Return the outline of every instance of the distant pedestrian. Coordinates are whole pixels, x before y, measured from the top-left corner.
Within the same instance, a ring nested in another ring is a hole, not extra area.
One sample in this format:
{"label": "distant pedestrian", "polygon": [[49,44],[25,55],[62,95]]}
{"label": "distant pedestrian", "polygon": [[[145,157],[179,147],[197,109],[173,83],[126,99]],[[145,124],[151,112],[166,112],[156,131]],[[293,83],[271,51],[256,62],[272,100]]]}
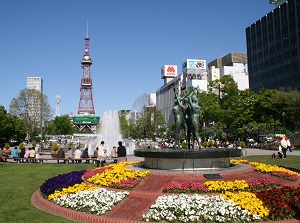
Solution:
{"label": "distant pedestrian", "polygon": [[289,138],[286,139],[287,143],[287,151],[288,149],[291,153],[292,152],[291,143]]}
{"label": "distant pedestrian", "polygon": [[286,142],[285,137],[281,137],[281,139],[280,144],[282,148],[283,158],[284,159],[286,159],[287,145],[287,140]]}

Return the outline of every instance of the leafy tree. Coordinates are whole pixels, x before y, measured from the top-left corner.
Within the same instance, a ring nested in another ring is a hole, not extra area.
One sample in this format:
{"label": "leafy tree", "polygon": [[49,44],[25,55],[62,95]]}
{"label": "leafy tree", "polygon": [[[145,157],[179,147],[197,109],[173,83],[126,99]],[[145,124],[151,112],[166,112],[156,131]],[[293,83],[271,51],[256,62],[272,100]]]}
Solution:
{"label": "leafy tree", "polygon": [[27,130],[23,121],[19,118],[15,116],[13,116],[5,110],[4,106],[0,106],[0,136],[3,138],[2,141],[7,142],[9,142],[11,138],[12,139],[17,139],[15,140],[23,139],[25,138]]}
{"label": "leafy tree", "polygon": [[12,99],[9,110],[11,114],[16,116],[23,120],[28,130],[29,134],[33,133],[35,129],[42,127],[44,120],[50,120],[53,113],[50,105],[48,101],[48,97],[39,91],[34,89],[25,89],[20,91],[18,97]]}
{"label": "leafy tree", "polygon": [[46,127],[47,134],[54,135],[71,135],[76,132],[76,128],[72,125],[70,118],[68,115],[65,115],[61,116],[56,116],[53,122]]}
{"label": "leafy tree", "polygon": [[120,125],[121,133],[123,137],[129,137],[130,133],[130,126],[128,121],[126,117],[126,115],[129,113],[127,112],[123,112],[120,117],[119,119],[120,121]]}

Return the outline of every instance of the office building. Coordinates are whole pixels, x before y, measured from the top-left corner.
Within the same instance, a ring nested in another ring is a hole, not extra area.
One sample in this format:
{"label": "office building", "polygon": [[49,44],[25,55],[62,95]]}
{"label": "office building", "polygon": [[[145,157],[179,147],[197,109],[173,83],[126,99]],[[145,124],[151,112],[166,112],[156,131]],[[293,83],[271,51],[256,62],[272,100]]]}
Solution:
{"label": "office building", "polygon": [[247,61],[247,53],[232,52],[221,58],[218,58],[214,60],[208,64],[208,82],[220,79],[221,78],[225,75],[231,75],[237,84],[239,90],[244,90],[249,88],[248,68]]}
{"label": "office building", "polygon": [[275,5],[275,9],[246,28],[246,33],[247,53],[249,77],[249,85],[251,89],[258,93],[261,88],[284,90],[288,90],[292,89],[296,90],[300,90],[300,8],[300,0],[290,0],[286,1],[280,0],[270,0],[269,2]]}
{"label": "office building", "polygon": [[[31,122],[35,123],[35,127],[39,127],[43,126],[42,119],[42,108],[41,97],[37,98],[32,95],[29,95],[31,96],[27,98],[27,104],[28,114],[31,120]],[[40,77],[27,77],[27,89],[33,89],[43,93],[43,79]]]}

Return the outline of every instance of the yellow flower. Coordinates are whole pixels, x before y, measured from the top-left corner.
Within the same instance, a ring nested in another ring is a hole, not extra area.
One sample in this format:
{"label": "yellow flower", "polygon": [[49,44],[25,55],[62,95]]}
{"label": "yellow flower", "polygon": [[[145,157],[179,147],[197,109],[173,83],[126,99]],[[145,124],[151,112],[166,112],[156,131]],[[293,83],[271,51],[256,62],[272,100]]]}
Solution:
{"label": "yellow flower", "polygon": [[258,215],[262,217],[268,216],[269,214],[269,209],[268,211],[267,207],[264,207],[263,202],[259,199],[257,198],[255,194],[248,192],[241,192],[235,193],[229,192],[225,192],[225,194],[221,194],[221,196],[223,196],[225,200],[231,200],[235,202],[235,204],[239,205],[240,206],[244,209],[248,210],[252,215]]}

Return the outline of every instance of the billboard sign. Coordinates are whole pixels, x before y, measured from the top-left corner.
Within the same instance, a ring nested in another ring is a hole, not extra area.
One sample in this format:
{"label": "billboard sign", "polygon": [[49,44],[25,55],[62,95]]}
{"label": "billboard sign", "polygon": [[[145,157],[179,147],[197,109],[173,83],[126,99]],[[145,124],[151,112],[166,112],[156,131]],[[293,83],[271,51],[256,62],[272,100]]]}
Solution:
{"label": "billboard sign", "polygon": [[188,68],[197,69],[206,69],[206,60],[189,59],[188,59],[187,60],[183,62],[182,67],[182,69],[190,69]]}
{"label": "billboard sign", "polygon": [[161,78],[168,77],[176,77],[177,75],[177,66],[175,65],[164,65],[161,69]]}

